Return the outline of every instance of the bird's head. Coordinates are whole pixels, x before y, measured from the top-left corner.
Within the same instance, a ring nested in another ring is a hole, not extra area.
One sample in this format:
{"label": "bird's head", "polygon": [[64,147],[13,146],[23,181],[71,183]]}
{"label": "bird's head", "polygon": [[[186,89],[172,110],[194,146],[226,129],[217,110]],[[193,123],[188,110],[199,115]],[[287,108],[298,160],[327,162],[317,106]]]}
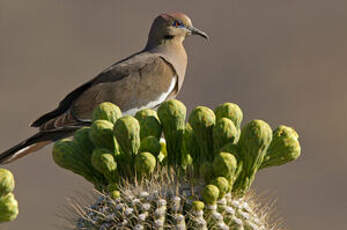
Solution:
{"label": "bird's head", "polygon": [[193,26],[190,18],[186,15],[182,13],[165,13],[156,17],[151,27],[149,35],[149,42],[151,41],[156,43],[161,41],[174,40],[182,42],[187,36],[192,35],[198,35],[208,40],[208,35],[204,32],[198,29]]}

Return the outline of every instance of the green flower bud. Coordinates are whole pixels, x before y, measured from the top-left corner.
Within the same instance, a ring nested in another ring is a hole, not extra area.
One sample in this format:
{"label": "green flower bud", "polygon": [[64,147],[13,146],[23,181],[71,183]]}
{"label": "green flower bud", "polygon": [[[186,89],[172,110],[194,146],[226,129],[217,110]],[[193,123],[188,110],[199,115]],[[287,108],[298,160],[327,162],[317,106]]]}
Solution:
{"label": "green flower bud", "polygon": [[206,204],[211,205],[215,204],[219,197],[220,192],[218,188],[214,185],[208,184],[210,185],[205,186],[205,187],[202,192],[202,197]]}
{"label": "green flower bud", "polygon": [[228,143],[220,149],[220,152],[224,152],[231,153],[236,159],[238,163],[237,164],[237,168],[234,176],[230,181],[229,179],[230,187],[231,189],[232,187],[232,186],[237,177],[239,176],[242,170],[242,162],[239,158],[239,146],[237,144],[229,143]]}
{"label": "green flower bud", "polygon": [[74,153],[79,150],[78,149],[76,145],[76,143],[69,139],[63,139],[58,141],[54,144],[53,151],[53,159],[57,165],[58,165],[63,168],[70,170],[76,173],[80,173],[81,170],[79,166],[80,166],[79,157]]}
{"label": "green flower bud", "polygon": [[90,128],[89,135],[90,139],[94,144],[96,147],[101,148],[106,148],[113,151],[113,152],[117,152],[116,149],[117,143],[116,145],[116,140],[113,135],[113,125],[111,122],[104,120],[98,120],[94,121]]}
{"label": "green flower bud", "polygon": [[92,165],[98,172],[102,173],[109,182],[113,182],[117,180],[118,178],[117,168],[117,164],[114,158],[114,155],[108,151],[110,150],[97,148],[93,152],[91,160]]}
{"label": "green flower bud", "polygon": [[219,177],[223,177],[227,178],[228,181],[233,182],[235,175],[237,167],[237,161],[235,157],[235,156],[230,153],[224,152],[220,152],[222,153],[217,154],[213,162],[213,171],[215,176]]}
{"label": "green flower bud", "polygon": [[157,138],[159,140],[161,136],[162,130],[162,128],[157,114],[155,110],[149,109],[144,109],[136,113],[135,118],[139,121],[141,129],[140,130],[140,134],[141,140],[148,136],[153,136]]}
{"label": "green flower bud", "polygon": [[220,105],[215,109],[216,119],[218,120],[224,117],[229,119],[233,121],[233,122],[237,128],[240,128],[242,120],[243,120],[243,113],[239,106],[237,104],[231,103],[225,103]]}
{"label": "green flower bud", "polygon": [[197,212],[200,211],[204,210],[205,206],[205,204],[201,201],[193,201],[192,204],[192,210]]}
{"label": "green flower bud", "polygon": [[218,120],[224,117],[229,119],[233,122],[236,127],[238,131],[238,135],[236,139],[237,142],[238,140],[240,135],[240,131],[241,123],[243,119],[243,113],[239,106],[237,104],[229,103],[225,103],[220,105],[215,109],[216,119]]}
{"label": "green flower bud", "polygon": [[213,111],[207,107],[203,106],[197,106],[191,113],[189,117],[189,122],[195,134],[196,140],[200,148],[200,157],[199,157],[201,161],[206,161],[204,160],[212,161],[213,159],[213,127],[215,124],[215,115]]}
{"label": "green flower bud", "polygon": [[158,160],[161,164],[164,160],[165,159],[166,159],[168,154],[167,151],[166,143],[165,139],[162,139],[160,140],[161,150],[158,156],[157,157]]}
{"label": "green flower bud", "polygon": [[176,166],[180,165],[181,156],[181,152],[182,138],[185,127],[186,109],[185,105],[179,101],[174,99],[171,99],[161,104],[158,109],[158,115],[160,119],[163,129],[165,138],[167,143],[168,159],[169,164]]}
{"label": "green flower bud", "polygon": [[271,143],[268,149],[262,164],[260,168],[263,168],[282,165],[291,161],[296,160],[300,156],[301,150],[300,144],[298,140],[298,135],[296,131],[292,128],[287,126],[281,125],[273,132],[273,138]]}
{"label": "green flower bud", "polygon": [[249,189],[251,185],[255,178],[255,174],[260,167],[263,161],[264,157],[271,142],[272,138],[272,131],[270,126],[266,122],[259,120],[254,120],[243,126],[239,142],[240,153],[239,151],[240,158],[243,164],[243,167],[240,175],[237,179],[235,183],[233,188],[236,193],[241,196],[245,194]]}
{"label": "green flower bud", "polygon": [[220,191],[219,198],[219,199],[223,198],[225,194],[229,192],[230,188],[228,180],[224,177],[219,177],[215,178],[215,179],[211,181],[211,184],[215,185],[219,190]]}
{"label": "green flower bud", "polygon": [[0,169],[0,197],[5,195],[13,191],[15,186],[15,181],[12,173],[8,170],[1,168]]}
{"label": "green flower bud", "polygon": [[158,156],[161,150],[161,146],[160,142],[156,137],[152,136],[148,136],[143,139],[142,139],[139,152],[148,152],[152,153],[155,157],[159,157]]}
{"label": "green flower bud", "polygon": [[195,141],[194,133],[193,132],[192,128],[189,123],[187,123],[183,134],[182,146],[181,153],[182,153],[181,160],[181,167],[185,170],[186,170],[188,166],[192,165],[194,155],[198,155],[198,150],[196,150],[197,144]]}
{"label": "green flower bud", "polygon": [[121,196],[120,192],[117,190],[113,190],[115,191],[110,192],[110,195],[113,200],[119,199]]}
{"label": "green flower bud", "polygon": [[156,164],[156,160],[154,156],[151,153],[147,152],[143,152],[139,154],[138,154],[135,159],[135,168],[137,173],[142,176],[143,175],[148,175],[154,172],[154,171]]}
{"label": "green flower bud", "polygon": [[215,153],[218,153],[221,147],[222,147],[229,143],[235,143],[238,133],[238,131],[234,124],[230,119],[226,118],[222,118],[218,120],[217,120],[216,124],[213,129],[213,139],[214,149]]}
{"label": "green flower bud", "polygon": [[119,107],[109,102],[104,102],[100,104],[94,109],[92,116],[92,120],[93,122],[97,120],[105,120],[111,122],[113,125],[122,115],[122,113]]}
{"label": "green flower bud", "polygon": [[82,127],[74,133],[74,139],[80,150],[80,152],[81,152],[85,155],[86,159],[90,161],[90,159],[94,146],[93,142],[91,141],[89,137],[90,127]]}
{"label": "green flower bud", "polygon": [[57,141],[54,145],[52,153],[55,163],[62,168],[67,169],[86,178],[89,182],[90,181],[96,185],[99,184],[103,184],[104,180],[103,176],[94,170],[93,169],[90,162],[86,162],[83,155],[79,151],[79,146],[73,141],[69,139],[64,139]]}
{"label": "green flower bud", "polygon": [[121,148],[131,160],[137,154],[140,147],[140,126],[138,120],[131,116],[123,116],[123,117],[117,120],[114,127],[114,134],[119,143],[119,144]]}
{"label": "green flower bud", "polygon": [[13,221],[17,216],[19,211],[18,210],[18,203],[15,199],[13,194],[11,193],[9,193],[3,196],[0,196],[0,223],[3,222]]}

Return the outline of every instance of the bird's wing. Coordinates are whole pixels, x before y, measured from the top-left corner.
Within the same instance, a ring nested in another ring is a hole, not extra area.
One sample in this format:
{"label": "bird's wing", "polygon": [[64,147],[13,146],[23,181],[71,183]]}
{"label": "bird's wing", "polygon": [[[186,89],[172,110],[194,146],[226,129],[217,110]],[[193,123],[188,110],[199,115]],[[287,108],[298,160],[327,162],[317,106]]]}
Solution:
{"label": "bird's wing", "polygon": [[39,127],[43,130],[50,130],[55,128],[59,128],[67,126],[79,126],[89,122],[91,118],[92,110],[99,104],[106,101],[112,102],[120,107],[125,112],[131,109],[147,105],[150,102],[163,96],[162,93],[167,91],[171,88],[171,92],[167,92],[167,97],[174,95],[177,90],[177,85],[175,81],[175,87],[172,87],[172,79],[175,79],[176,74],[172,66],[157,54],[146,52],[142,52],[116,63],[101,73],[95,78],[76,89],[66,96],[55,110],[42,116],[31,125],[34,127]]}

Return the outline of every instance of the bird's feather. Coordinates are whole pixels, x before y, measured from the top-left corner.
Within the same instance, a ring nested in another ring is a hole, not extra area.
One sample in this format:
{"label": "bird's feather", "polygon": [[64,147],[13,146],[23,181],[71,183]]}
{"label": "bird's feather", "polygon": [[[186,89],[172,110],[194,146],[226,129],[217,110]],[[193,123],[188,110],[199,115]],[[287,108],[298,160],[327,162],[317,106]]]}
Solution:
{"label": "bird's feather", "polygon": [[[95,78],[71,92],[67,97],[62,100],[57,108],[51,112],[44,115],[34,122],[32,126],[40,128],[45,131],[66,126],[80,126],[90,121],[93,109],[99,104],[106,101],[111,102],[119,106],[123,112],[135,108],[140,108],[157,99],[161,94],[169,89],[173,78],[177,77],[175,71],[171,65],[159,55],[155,53],[145,52],[140,52],[128,58],[116,63],[101,73]],[[176,94],[178,90],[176,86],[172,90],[172,92],[168,92],[168,96],[172,96]]]}

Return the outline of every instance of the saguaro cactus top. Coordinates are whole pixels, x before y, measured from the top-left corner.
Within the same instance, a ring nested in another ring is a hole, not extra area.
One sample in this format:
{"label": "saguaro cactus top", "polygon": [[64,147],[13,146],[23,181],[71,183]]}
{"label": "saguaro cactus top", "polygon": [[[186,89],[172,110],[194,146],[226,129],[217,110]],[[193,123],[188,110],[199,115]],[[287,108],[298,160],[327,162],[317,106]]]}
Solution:
{"label": "saguaro cactus top", "polygon": [[[103,203],[97,202],[89,212],[87,219],[80,219],[78,229],[100,228],[105,229],[119,228],[140,229],[150,228],[163,229],[167,226],[182,229],[271,229],[262,216],[249,207],[246,195],[250,188],[258,170],[286,163],[300,157],[300,146],[297,133],[290,127],[280,126],[273,131],[265,121],[254,119],[241,128],[243,113],[237,104],[226,103],[217,107],[214,111],[207,107],[199,106],[194,109],[189,116],[189,122],[185,124],[186,108],[179,100],[169,100],[158,107],[158,114],[153,110],[146,109],[138,112],[135,117],[121,115],[117,107],[109,103],[98,106],[94,112],[93,126],[77,131],[73,140],[63,140],[56,143],[53,152],[54,159],[58,165],[82,176],[93,183],[97,189],[105,194]],[[92,218],[91,217],[103,211],[103,217]],[[162,130],[165,139],[160,141]],[[87,153],[81,155],[81,149]]]}

